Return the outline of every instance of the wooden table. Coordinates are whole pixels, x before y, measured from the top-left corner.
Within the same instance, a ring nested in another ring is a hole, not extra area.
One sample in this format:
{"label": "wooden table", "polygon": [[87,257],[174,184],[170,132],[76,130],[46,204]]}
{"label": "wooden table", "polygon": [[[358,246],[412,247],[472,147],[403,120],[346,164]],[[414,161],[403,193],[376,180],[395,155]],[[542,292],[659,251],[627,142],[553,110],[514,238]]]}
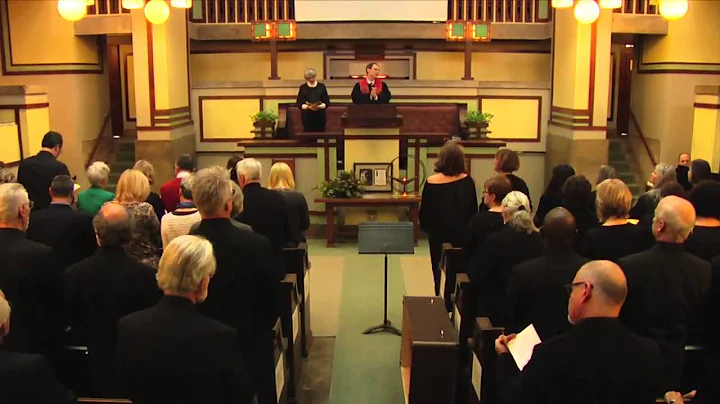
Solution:
{"label": "wooden table", "polygon": [[338,207],[405,207],[409,208],[411,219],[414,225],[414,237],[416,246],[420,230],[419,225],[419,206],[421,201],[421,197],[417,195],[412,195],[405,197],[395,197],[388,195],[377,196],[375,195],[366,195],[365,197],[359,198],[317,198],[314,202],[325,204],[326,222],[327,227],[326,231],[327,247],[334,247],[335,229],[335,208]]}

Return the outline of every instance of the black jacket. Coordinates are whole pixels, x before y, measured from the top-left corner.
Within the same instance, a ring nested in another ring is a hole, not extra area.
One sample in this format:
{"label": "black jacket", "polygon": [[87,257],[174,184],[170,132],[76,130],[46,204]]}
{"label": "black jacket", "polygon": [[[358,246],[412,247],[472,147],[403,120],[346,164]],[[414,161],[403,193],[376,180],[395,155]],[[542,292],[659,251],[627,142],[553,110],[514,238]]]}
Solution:
{"label": "black jacket", "polygon": [[93,254],[97,247],[95,232],[92,224],[93,216],[85,212],[76,210],[66,204],[50,204],[46,209],[38,210],[32,212],[30,223],[26,235],[28,239],[44,244],[53,248],[61,264],[65,268]]}
{"label": "black jacket", "polygon": [[286,246],[293,247],[297,247],[298,244],[306,241],[304,233],[309,227],[310,223],[308,204],[303,194],[297,191],[285,190],[276,190],[284,197],[290,233],[290,239],[286,242]]}
{"label": "black jacket", "polygon": [[626,275],[628,288],[628,295],[621,314],[622,322],[640,336],[645,336],[656,340],[662,349],[665,387],[669,390],[678,390],[683,367],[684,349],[690,333],[700,333],[702,313],[707,298],[712,276],[710,263],[685,251],[683,245],[657,242],[653,247],[643,252],[620,259],[619,263]]}
{"label": "black jacket", "polygon": [[118,321],[118,372],[127,397],[135,404],[175,403],[201,404],[252,403],[252,391],[236,344],[237,334],[236,330],[197,312],[191,301],[181,297],[165,296],[156,306],[124,317]]}
{"label": "black jacket", "polygon": [[27,189],[30,200],[34,202],[34,210],[46,208],[50,204],[51,200],[49,193],[49,189],[53,178],[58,175],[70,175],[69,171],[66,165],[58,160],[50,153],[46,151],[40,151],[37,155],[29,157],[21,161],[18,168],[17,182],[21,184]]}
{"label": "black jacket", "polygon": [[116,324],[121,317],[152,306],[163,296],[156,283],[156,270],[127,255],[122,248],[99,247],[93,256],[79,262],[67,269],[65,279],[66,311],[68,322],[76,335],[80,334],[86,336],[93,387],[93,393],[100,396],[117,395],[115,354],[116,350]]}
{"label": "black jacket", "polygon": [[75,396],[57,381],[53,372],[45,359],[41,355],[16,353],[0,350],[0,402],[4,404],[67,404],[76,402]]}
{"label": "black jacket", "polygon": [[63,269],[58,263],[50,247],[27,239],[24,233],[17,229],[0,229],[0,257],[2,257],[0,267],[0,288],[5,294],[8,301],[12,304],[11,323],[12,331],[3,342],[3,348],[11,351],[46,354],[61,345],[59,337],[62,331],[63,319],[62,295]]}
{"label": "black jacket", "polygon": [[541,339],[546,340],[568,330],[570,325],[567,319],[568,296],[565,290],[564,286],[572,282],[577,272],[588,260],[574,252],[571,247],[548,250],[542,256],[520,264],[514,267],[508,280],[507,293],[509,314],[507,328],[512,332],[519,332],[529,325],[533,324]]}
{"label": "black jacket", "polygon": [[278,283],[285,276],[285,268],[283,258],[283,249],[292,238],[285,199],[280,193],[264,188],[258,183],[250,183],[243,188],[244,198],[243,212],[235,218],[239,221],[250,225],[255,233],[267,237],[273,250],[273,257]]}
{"label": "black jacket", "polygon": [[506,403],[525,404],[602,404],[606,403],[621,404],[650,404],[664,393],[660,385],[660,353],[656,343],[639,337],[628,330],[615,318],[587,318],[567,333],[543,342],[535,347],[532,357],[517,379],[518,368],[510,354],[502,354],[498,360],[498,382],[506,398]]}

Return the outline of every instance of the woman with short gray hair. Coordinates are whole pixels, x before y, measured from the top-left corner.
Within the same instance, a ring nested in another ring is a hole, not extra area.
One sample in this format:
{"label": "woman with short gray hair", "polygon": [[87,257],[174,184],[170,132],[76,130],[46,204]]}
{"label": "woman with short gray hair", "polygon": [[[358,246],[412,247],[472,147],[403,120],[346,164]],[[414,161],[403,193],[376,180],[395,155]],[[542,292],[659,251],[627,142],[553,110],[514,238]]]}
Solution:
{"label": "woman with short gray hair", "polygon": [[644,216],[653,213],[661,198],[660,188],[669,183],[677,182],[677,176],[675,167],[665,163],[658,163],[655,167],[652,173],[650,181],[652,188],[640,196],[630,212],[631,219],[640,219]]}
{"label": "woman with short gray hair", "polygon": [[77,205],[78,209],[94,216],[105,203],[114,200],[114,194],[104,189],[108,184],[110,169],[107,164],[101,161],[95,161],[87,168],[86,175],[91,185],[88,189],[81,191],[78,195],[78,201]]}
{"label": "woman with short gray hair", "polygon": [[297,105],[301,110],[301,116],[304,132],[324,132],[326,127],[326,109],[330,102],[328,93],[324,84],[317,81],[316,78],[317,74],[315,70],[311,68],[307,68],[304,73],[305,83],[300,86],[297,98]]}

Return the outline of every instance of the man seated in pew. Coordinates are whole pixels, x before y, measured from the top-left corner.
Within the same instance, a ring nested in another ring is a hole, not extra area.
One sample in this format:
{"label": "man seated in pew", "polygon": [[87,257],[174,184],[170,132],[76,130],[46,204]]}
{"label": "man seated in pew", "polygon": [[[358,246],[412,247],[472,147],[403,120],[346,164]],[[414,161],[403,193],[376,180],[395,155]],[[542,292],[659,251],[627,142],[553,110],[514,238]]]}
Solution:
{"label": "man seated in pew", "polygon": [[661,356],[659,347],[654,341],[639,337],[622,325],[618,318],[628,291],[625,276],[618,265],[609,261],[592,261],[580,268],[573,280],[567,287],[570,294],[567,311],[569,321],[576,326],[566,333],[543,342],[535,346],[530,360],[519,374],[518,368],[509,352],[508,343],[515,338],[515,334],[500,336],[494,344],[499,356],[497,366],[498,384],[506,403],[558,404],[597,403],[630,404],[651,403],[663,395],[661,372]]}
{"label": "man seated in pew", "polygon": [[652,223],[652,231],[656,241],[655,245],[647,250],[618,260],[627,277],[629,292],[627,302],[623,308],[621,318],[625,325],[639,335],[653,339],[660,345],[663,355],[664,386],[666,390],[679,390],[684,366],[685,346],[689,344],[688,340],[698,337],[702,330],[702,317],[712,278],[712,272],[710,263],[687,252],[683,244],[694,227],[696,216],[694,208],[688,200],[674,196],[667,196],[658,203]]}
{"label": "man seated in pew", "polygon": [[387,85],[380,79],[378,77],[380,70],[378,63],[372,62],[366,65],[366,77],[360,80],[354,87],[351,94],[351,97],[354,104],[389,104],[391,97],[391,93]]}
{"label": "man seated in pew", "polygon": [[564,286],[572,281],[578,270],[589,261],[575,252],[573,248],[573,243],[576,233],[575,219],[571,213],[562,207],[557,207],[546,214],[541,230],[545,245],[545,250],[542,256],[515,266],[510,275],[507,288],[508,306],[508,320],[506,328],[512,332],[518,332],[533,324],[541,340],[546,340],[567,331],[570,327],[566,317],[567,297]]}
{"label": "man seated in pew", "polygon": [[135,404],[155,404],[160,403],[187,404],[203,403],[212,404],[239,403],[252,403],[253,394],[237,345],[237,333],[235,329],[203,315],[194,308],[208,298],[208,287],[217,269],[211,242],[197,236],[185,235],[176,238],[167,246],[159,263],[157,282],[165,295],[156,306],[124,317],[118,321],[118,347],[117,351],[119,379],[128,397]]}
{"label": "man seated in pew", "polygon": [[[57,381],[51,368],[43,356],[34,354],[17,353],[0,349],[0,403],[7,404],[67,404],[76,402],[75,396]],[[11,307],[0,289],[0,343],[10,332]]]}
{"label": "man seated in pew", "polygon": [[98,247],[93,256],[79,262],[67,269],[65,279],[66,318],[73,331],[87,334],[87,348],[92,394],[97,397],[122,397],[117,382],[115,354],[117,322],[121,317],[152,306],[163,296],[157,286],[155,269],[142,263],[126,254],[124,248],[132,237],[130,218],[127,210],[123,205],[108,203],[103,206],[93,220]]}
{"label": "man seated in pew", "polygon": [[265,236],[237,228],[230,222],[230,215],[233,209],[231,184],[228,172],[221,166],[200,169],[195,175],[192,191],[195,203],[201,214],[202,220],[193,234],[204,237],[212,243],[217,265],[217,272],[211,285],[208,298],[199,308],[201,312],[238,330],[237,341],[242,357],[246,359],[246,366],[258,391],[259,402],[275,397],[274,368],[272,361],[273,338],[273,328],[279,316],[279,293],[280,283],[277,279],[277,274],[286,268],[276,269],[271,266],[277,261],[273,260],[270,243]]}

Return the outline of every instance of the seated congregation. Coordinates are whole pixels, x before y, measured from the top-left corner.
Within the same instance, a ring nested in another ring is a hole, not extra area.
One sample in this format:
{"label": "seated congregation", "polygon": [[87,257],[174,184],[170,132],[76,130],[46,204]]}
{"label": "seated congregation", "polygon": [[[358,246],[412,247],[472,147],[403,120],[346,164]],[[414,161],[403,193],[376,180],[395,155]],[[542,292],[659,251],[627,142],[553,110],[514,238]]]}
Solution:
{"label": "seated congregation", "polygon": [[[286,285],[296,291],[308,264],[304,233],[309,228],[308,206],[303,195],[295,191],[292,171],[282,162],[271,167],[268,189],[261,186],[262,167],[257,160],[233,158],[226,167],[197,168],[189,155],[176,159],[176,177],[163,184],[159,195],[149,192],[155,175],[149,162],[141,161],[121,175],[114,193],[105,190],[109,172],[107,164],[97,161],[87,168],[91,187],[78,193],[66,167],[56,159],[62,151],[62,136],[51,131],[44,137],[42,152],[21,162],[16,179],[0,168],[0,291],[0,403],[72,403],[80,396],[130,399],[132,403],[274,403],[287,398],[277,387],[277,357],[289,337],[289,361],[307,349],[292,348],[294,321],[285,312],[298,299],[285,296]],[[693,401],[712,402],[717,393],[717,343],[713,321],[718,293],[714,274],[720,267],[720,188],[701,161],[693,161],[689,170],[658,164],[652,178],[653,187],[632,207],[632,194],[610,166],[601,166],[595,187],[568,164],[556,167],[534,215],[526,182],[515,174],[521,162],[515,151],[502,148],[495,156],[495,173],[482,183],[482,201],[478,201],[474,179],[465,173],[465,153],[458,143],[450,140],[440,150],[434,172],[423,189],[420,222],[428,237],[436,296],[442,296],[459,332],[461,346],[456,387],[446,403],[639,403],[683,401],[680,392],[698,391]],[[532,323],[541,339],[527,365],[520,370],[508,353],[507,343]],[[480,350],[482,390],[473,388],[474,374],[469,352]],[[467,345],[490,328],[495,331],[491,343]],[[287,251],[300,249],[301,260],[290,259]],[[687,183],[679,184],[679,174],[689,172]]]}

